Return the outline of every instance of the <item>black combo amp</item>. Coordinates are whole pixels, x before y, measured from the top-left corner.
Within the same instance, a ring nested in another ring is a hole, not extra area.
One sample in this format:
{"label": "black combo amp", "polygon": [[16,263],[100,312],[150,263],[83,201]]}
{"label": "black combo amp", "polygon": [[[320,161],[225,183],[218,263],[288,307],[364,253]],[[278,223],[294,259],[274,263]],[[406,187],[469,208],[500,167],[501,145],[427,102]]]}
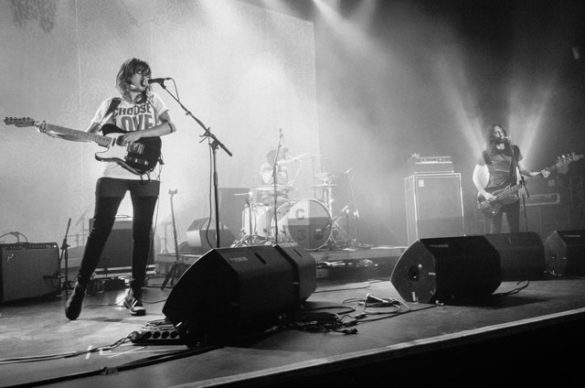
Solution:
{"label": "black combo amp", "polygon": [[46,296],[58,292],[59,288],[59,246],[54,242],[46,243],[24,243],[0,244],[0,301],[4,302]]}

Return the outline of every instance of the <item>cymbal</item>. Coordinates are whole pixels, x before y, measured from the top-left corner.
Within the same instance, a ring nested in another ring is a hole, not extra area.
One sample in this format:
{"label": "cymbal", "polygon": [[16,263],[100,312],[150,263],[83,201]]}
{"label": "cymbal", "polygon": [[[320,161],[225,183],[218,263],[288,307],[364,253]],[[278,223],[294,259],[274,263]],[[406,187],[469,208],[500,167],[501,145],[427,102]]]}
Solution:
{"label": "cymbal", "polygon": [[318,185],[314,185],[311,187],[316,188],[325,188],[338,186],[335,184],[320,184]]}
{"label": "cymbal", "polygon": [[307,158],[311,156],[309,153],[304,153],[287,159],[280,160],[279,159],[278,164],[284,164],[299,160]]}
{"label": "cymbal", "polygon": [[[273,192],[274,190],[274,186],[262,186],[254,188],[254,191],[259,192]],[[276,187],[277,191],[287,191],[292,189],[292,187],[287,185],[277,185]]]}

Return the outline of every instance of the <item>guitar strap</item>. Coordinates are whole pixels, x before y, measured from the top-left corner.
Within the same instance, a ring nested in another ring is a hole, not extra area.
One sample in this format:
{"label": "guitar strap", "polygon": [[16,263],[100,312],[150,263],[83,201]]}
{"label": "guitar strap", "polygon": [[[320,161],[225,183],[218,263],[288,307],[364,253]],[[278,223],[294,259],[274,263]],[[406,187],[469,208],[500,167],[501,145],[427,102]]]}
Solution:
{"label": "guitar strap", "polygon": [[109,115],[111,115],[115,113],[115,111],[121,102],[121,98],[117,97],[113,97],[111,101],[109,106],[104,117],[107,119]]}

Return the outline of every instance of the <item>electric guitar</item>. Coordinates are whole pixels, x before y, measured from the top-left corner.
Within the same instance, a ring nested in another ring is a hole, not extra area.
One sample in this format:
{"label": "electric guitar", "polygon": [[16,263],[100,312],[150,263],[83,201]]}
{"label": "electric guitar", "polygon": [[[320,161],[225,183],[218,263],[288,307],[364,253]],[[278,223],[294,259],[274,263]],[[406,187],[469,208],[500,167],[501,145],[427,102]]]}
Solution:
{"label": "electric guitar", "polygon": [[42,133],[50,132],[68,136],[72,139],[95,142],[100,146],[106,148],[106,150],[95,154],[95,158],[99,161],[108,162],[114,162],[129,171],[137,175],[141,175],[152,171],[156,166],[160,159],[161,153],[161,139],[158,137],[148,137],[142,138],[131,144],[127,145],[122,145],[122,136],[126,131],[112,124],[106,124],[101,129],[102,135],[66,128],[50,124],[46,124],[36,121],[29,117],[21,118],[6,117],[3,122],[7,125],[14,125],[17,127],[37,127]]}
{"label": "electric guitar", "polygon": [[[487,200],[480,194],[478,194],[477,203],[478,208],[482,213],[488,217],[492,217],[498,214],[502,207],[502,206],[514,203],[520,198],[520,192],[524,187],[521,185],[509,185],[504,188],[492,190],[487,189],[488,192],[495,196],[495,199]],[[563,155],[557,158],[557,161],[552,165],[544,169],[542,169],[551,172],[555,170],[559,173],[564,174],[568,171],[569,164],[585,157],[581,154],[578,155],[573,152],[573,153]]]}

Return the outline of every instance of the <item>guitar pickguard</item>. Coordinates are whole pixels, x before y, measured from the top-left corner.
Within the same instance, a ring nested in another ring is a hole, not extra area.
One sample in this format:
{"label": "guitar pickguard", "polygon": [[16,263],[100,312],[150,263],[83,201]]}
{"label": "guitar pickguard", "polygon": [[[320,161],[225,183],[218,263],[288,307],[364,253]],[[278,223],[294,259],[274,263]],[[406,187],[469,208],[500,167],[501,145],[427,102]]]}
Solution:
{"label": "guitar pickguard", "polygon": [[109,148],[105,151],[99,152],[95,154],[96,159],[100,161],[115,162],[127,170],[135,174],[141,175],[152,171],[156,166],[160,159],[161,141],[160,137],[150,137],[142,138],[132,144],[127,146],[121,145],[122,135],[127,132],[111,124],[106,124],[102,129],[104,135],[113,139]]}

